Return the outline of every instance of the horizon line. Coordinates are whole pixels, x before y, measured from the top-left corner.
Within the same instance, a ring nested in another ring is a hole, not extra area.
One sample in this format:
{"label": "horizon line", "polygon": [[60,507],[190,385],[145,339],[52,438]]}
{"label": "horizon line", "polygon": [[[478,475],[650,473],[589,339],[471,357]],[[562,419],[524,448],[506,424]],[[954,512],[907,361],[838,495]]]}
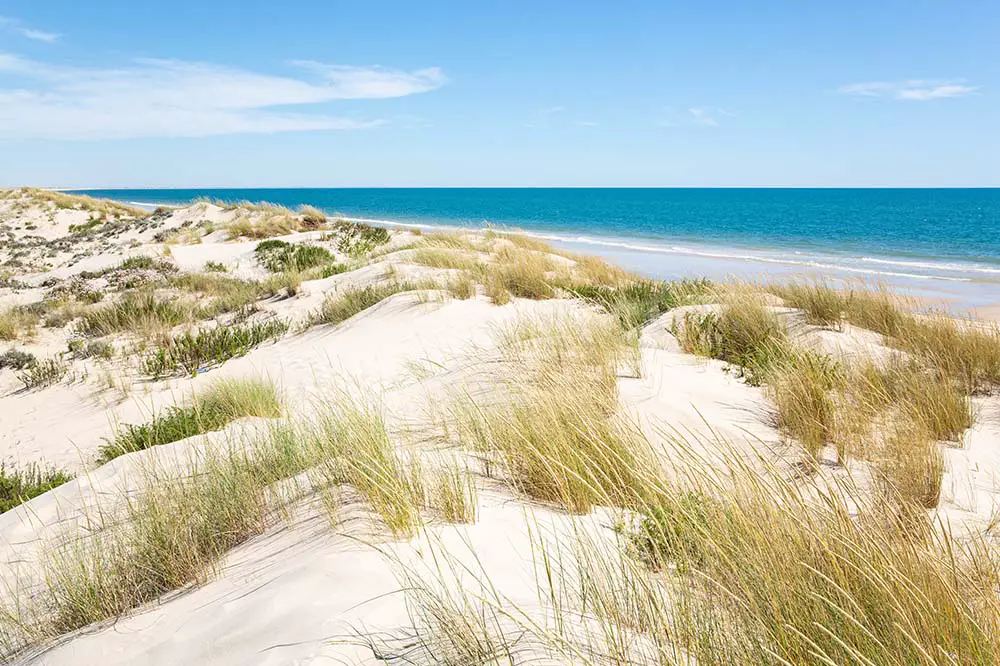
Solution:
{"label": "horizon line", "polygon": [[[153,186],[40,187],[46,190],[67,192],[80,191],[202,190],[222,189],[239,190],[269,189],[274,190],[343,189],[542,189],[738,189],[917,189],[1000,189],[1000,184],[995,185],[318,185],[307,186],[273,185],[187,185]],[[4,186],[4,190],[31,186]]]}

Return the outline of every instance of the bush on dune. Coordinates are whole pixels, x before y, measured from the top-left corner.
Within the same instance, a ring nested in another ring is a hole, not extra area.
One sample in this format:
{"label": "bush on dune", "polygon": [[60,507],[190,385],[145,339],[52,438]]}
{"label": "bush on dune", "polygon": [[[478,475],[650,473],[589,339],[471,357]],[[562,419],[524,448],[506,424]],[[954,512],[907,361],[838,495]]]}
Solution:
{"label": "bush on dune", "polygon": [[254,252],[257,259],[267,270],[276,273],[288,271],[303,271],[312,267],[334,262],[334,257],[324,248],[317,246],[302,244],[292,244],[278,240],[265,240],[257,245]]}
{"label": "bush on dune", "polygon": [[0,462],[0,514],[69,481],[73,478],[70,474],[61,470],[31,465],[22,469],[9,468],[6,463]]}

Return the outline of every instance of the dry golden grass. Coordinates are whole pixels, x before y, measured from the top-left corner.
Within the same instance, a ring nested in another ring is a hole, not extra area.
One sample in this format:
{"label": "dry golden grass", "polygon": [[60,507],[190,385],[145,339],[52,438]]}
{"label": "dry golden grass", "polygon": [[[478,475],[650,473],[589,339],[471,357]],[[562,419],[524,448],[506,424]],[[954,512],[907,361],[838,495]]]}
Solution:
{"label": "dry golden grass", "polygon": [[[691,444],[676,440],[666,455],[672,474],[644,466],[630,470],[643,491],[629,493],[640,500],[620,521],[618,541],[586,529],[588,522],[548,529],[532,526],[532,551],[541,608],[521,607],[501,594],[474,557],[453,554],[431,540],[431,566],[402,568],[416,633],[415,645],[439,658],[476,659],[464,663],[486,663],[525,651],[590,666],[686,664],[717,666],[872,664],[977,665],[991,663],[1000,648],[1000,564],[995,546],[983,537],[953,538],[949,532],[936,530],[924,513],[887,510],[877,497],[869,499],[845,480],[835,489],[794,478],[732,449],[721,467],[707,466]],[[613,506],[620,500],[612,491],[601,502]]]}
{"label": "dry golden grass", "polygon": [[98,199],[84,195],[77,195],[35,188],[22,188],[19,190],[15,190],[13,196],[25,196],[36,201],[51,203],[58,209],[82,210],[94,213],[100,216],[111,217],[144,218],[150,215],[151,211],[136,207],[123,204],[106,199]]}
{"label": "dry golden grass", "polygon": [[521,321],[516,328],[500,332],[503,357],[512,368],[511,376],[503,385],[509,399],[501,404],[476,402],[468,396],[460,396],[450,410],[462,442],[483,453],[498,458],[506,479],[520,492],[537,500],[554,503],[572,512],[585,512],[610,494],[634,505],[631,493],[640,489],[633,471],[651,460],[651,455],[631,423],[617,415],[617,369],[630,353],[630,342],[612,321],[594,319]]}
{"label": "dry golden grass", "polygon": [[16,307],[0,312],[0,339],[8,341],[32,337],[40,320],[39,315],[22,307]]}
{"label": "dry golden grass", "polygon": [[423,248],[413,251],[412,262],[434,268],[469,270],[476,267],[479,262],[477,256],[466,251],[441,248]]}
{"label": "dry golden grass", "polygon": [[312,438],[323,459],[317,473],[322,480],[321,486],[334,487],[340,484],[349,484],[364,498],[393,534],[399,536],[410,536],[421,524],[420,508],[427,505],[422,466],[417,458],[403,458],[397,451],[386,430],[381,408],[370,400],[356,399],[342,392],[322,410],[312,431]]}

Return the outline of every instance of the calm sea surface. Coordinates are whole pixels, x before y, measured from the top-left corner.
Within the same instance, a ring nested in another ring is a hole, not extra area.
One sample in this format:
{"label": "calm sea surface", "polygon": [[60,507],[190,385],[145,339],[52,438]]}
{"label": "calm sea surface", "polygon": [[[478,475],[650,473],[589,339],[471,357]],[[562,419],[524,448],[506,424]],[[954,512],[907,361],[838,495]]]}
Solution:
{"label": "calm sea surface", "polygon": [[1000,189],[680,189],[576,188],[331,188],[327,189],[240,189],[92,190],[85,193],[145,205],[188,203],[200,197],[232,201],[265,201],[291,207],[308,204],[332,213],[384,223],[453,228],[514,227],[582,252],[606,255],[624,266],[661,278],[698,275],[753,278],[800,272],[840,279],[865,279],[903,286],[921,294],[943,296],[973,306],[1000,301]]}

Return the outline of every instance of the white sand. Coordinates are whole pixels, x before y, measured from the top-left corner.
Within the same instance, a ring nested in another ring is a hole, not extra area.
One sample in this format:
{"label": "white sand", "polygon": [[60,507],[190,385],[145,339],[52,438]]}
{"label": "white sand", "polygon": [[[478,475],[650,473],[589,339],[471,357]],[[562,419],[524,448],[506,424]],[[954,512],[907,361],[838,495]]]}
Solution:
{"label": "white sand", "polygon": [[[497,328],[523,317],[568,313],[590,317],[587,306],[569,301],[518,301],[499,308],[483,297],[462,301],[439,296],[429,302],[413,294],[399,294],[338,326],[322,326],[269,343],[200,377],[134,384],[126,396],[102,389],[95,365],[91,376],[32,392],[19,392],[12,371],[0,370],[0,458],[18,465],[51,464],[81,472],[79,478],[0,516],[0,569],[7,575],[37,567],[40,546],[142,483],[136,469],[148,459],[179,460],[211,442],[238,441],[239,433],[261,426],[258,419],[241,420],[219,431],[120,458],[97,469],[93,463],[98,447],[114,433],[116,422],[140,422],[220,377],[270,377],[282,388],[293,415],[307,412],[336,386],[376,395],[384,401],[390,427],[419,426],[428,409],[464,383],[488,377]],[[383,663],[355,640],[357,631],[399,633],[411,625],[390,561],[368,544],[359,506],[345,509],[345,520],[333,530],[318,507],[304,499],[292,520],[235,549],[224,559],[217,577],[202,586],[180,592],[109,625],[90,629],[18,660],[26,664],[274,664]],[[722,364],[683,354],[669,330],[679,313],[672,312],[647,326],[642,337],[642,376],[620,378],[621,404],[655,443],[678,433],[699,444],[708,455],[721,437],[748,453],[777,459],[787,446],[773,425],[772,410],[761,389],[746,385]],[[458,553],[470,542],[497,587],[528,609],[537,603],[527,528],[534,520],[558,532],[577,522],[598,535],[609,533],[599,514],[579,519],[516,501],[507,492],[481,491],[478,522],[472,527],[436,526],[430,532]],[[961,449],[949,449],[941,513],[956,524],[978,525],[990,519],[1000,500],[1000,402],[992,398],[977,400],[978,418]],[[201,220],[225,223],[227,213],[214,205],[202,204],[176,212],[158,229],[121,237],[116,247],[70,265],[71,252],[54,257],[48,270],[23,277],[30,284],[112,265],[133,254],[161,255],[164,247],[151,241],[154,232]],[[171,257],[183,271],[201,270],[207,260],[223,263],[234,276],[259,277],[264,274],[253,258],[254,242],[226,242],[218,231],[199,244],[170,246]],[[385,280],[387,264],[378,264],[303,285],[297,296],[263,305],[283,317],[300,321],[331,291]],[[891,354],[876,335],[848,326],[842,332],[795,325],[795,332],[810,347],[844,359]],[[38,234],[53,239],[87,218],[78,211],[12,211],[10,202],[0,202],[0,214],[39,226]],[[430,546],[419,541],[383,546],[408,563],[426,561]],[[24,348],[53,355],[65,348],[65,334],[48,331]],[[2,306],[42,299],[42,290],[0,293]],[[397,276],[419,278],[434,270],[398,263]],[[289,240],[314,239],[316,234],[294,234]]]}

